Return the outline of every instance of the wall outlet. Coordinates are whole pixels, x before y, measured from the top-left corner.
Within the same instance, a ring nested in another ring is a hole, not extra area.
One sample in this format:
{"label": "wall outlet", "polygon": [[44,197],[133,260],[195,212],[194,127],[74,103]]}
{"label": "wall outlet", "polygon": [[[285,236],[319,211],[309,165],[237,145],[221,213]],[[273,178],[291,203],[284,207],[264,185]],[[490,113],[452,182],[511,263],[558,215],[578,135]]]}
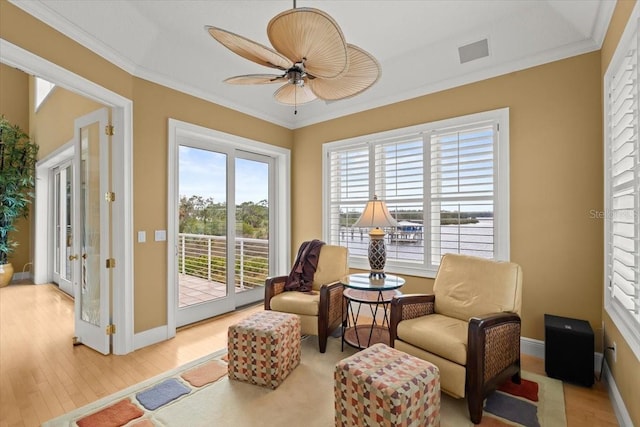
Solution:
{"label": "wall outlet", "polygon": [[615,341],[614,341],[612,345],[613,349],[613,360],[615,364],[617,361],[617,345]]}

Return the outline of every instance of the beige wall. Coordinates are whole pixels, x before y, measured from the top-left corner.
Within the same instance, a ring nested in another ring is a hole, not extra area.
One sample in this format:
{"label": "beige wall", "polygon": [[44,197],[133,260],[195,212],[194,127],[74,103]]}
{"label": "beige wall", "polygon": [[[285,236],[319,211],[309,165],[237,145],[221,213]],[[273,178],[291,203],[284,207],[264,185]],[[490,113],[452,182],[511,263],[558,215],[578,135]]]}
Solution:
{"label": "beige wall", "polygon": [[[20,10],[5,0],[0,0],[0,37],[127,98],[133,101],[134,156],[133,163],[134,186],[133,191],[133,227],[135,231],[144,230],[148,232],[167,228],[166,208],[167,198],[167,121],[170,117],[225,132],[287,148],[292,146],[292,132],[287,129],[134,77]],[[166,325],[167,264],[166,259],[166,243],[149,242],[134,245],[134,333]]]}
{"label": "beige wall", "polygon": [[[610,352],[606,353],[607,364],[610,368],[617,387],[624,402],[626,408],[630,415],[633,425],[640,426],[640,407],[638,403],[640,394],[640,362],[622,336],[620,332],[603,308],[603,319],[605,326],[605,342],[607,346],[612,346],[616,342],[617,352],[616,362]],[[601,82],[607,69],[635,4],[635,1],[618,1],[601,52],[602,57]]]}
{"label": "beige wall", "polygon": [[[505,107],[510,107],[510,139],[511,259],[522,266],[524,273],[523,302],[523,336],[544,340],[543,313],[549,313],[588,320],[595,329],[600,329],[602,298],[602,222],[590,218],[590,210],[602,210],[603,202],[601,128],[600,64],[599,51],[518,72],[337,119],[296,130],[293,154],[292,193],[293,240],[294,246],[309,238],[321,236],[321,192],[307,191],[311,188],[321,188],[322,143],[330,141]],[[429,292],[432,286],[431,280],[408,276],[404,292]]]}
{"label": "beige wall", "polygon": [[[17,125],[28,133],[29,125],[29,83],[28,76],[21,71],[0,63],[0,114],[12,123]],[[15,224],[17,230],[10,234],[11,238],[19,244],[9,258],[9,260],[12,264],[16,273],[22,272],[25,267],[30,271],[27,265],[31,260],[30,251],[31,232],[30,227],[30,223],[28,219],[18,219]]]}
{"label": "beige wall", "polygon": [[[136,77],[134,81],[134,205],[134,231],[145,230],[149,236],[156,230],[167,229],[167,120],[172,118],[290,149],[292,142],[292,134],[289,130],[155,84]],[[144,244],[136,243],[134,247],[135,271],[135,331],[140,332],[166,323],[166,250],[166,242],[155,242],[150,239]]]}
{"label": "beige wall", "polygon": [[[31,137],[40,145],[38,159],[44,159],[55,150],[73,139],[75,127],[74,120],[82,116],[104,107],[103,105],[60,87],[55,87],[37,111],[34,111],[33,103],[30,103],[31,118],[29,130]],[[32,95],[35,79],[31,77]]]}
{"label": "beige wall", "polygon": [[[0,0],[0,36],[5,39],[134,101],[134,230],[166,229],[166,203],[167,119],[171,117],[242,136],[293,149],[292,194],[292,242],[295,247],[306,239],[321,236],[321,146],[324,142],[503,107],[511,107],[511,258],[522,265],[525,274],[523,316],[523,336],[543,340],[542,313],[551,313],[589,320],[598,333],[603,316],[608,340],[618,340],[618,362],[608,361],[635,424],[640,425],[640,407],[631,404],[632,396],[640,394],[639,364],[608,317],[602,314],[602,293],[603,223],[589,216],[590,210],[603,210],[601,78],[634,2],[619,2],[602,52],[591,53],[296,130],[292,131],[133,77],[5,1]],[[166,324],[166,244],[149,242],[135,245],[135,333]],[[429,291],[432,280],[408,276],[407,292]],[[2,87],[2,102],[24,99]]]}

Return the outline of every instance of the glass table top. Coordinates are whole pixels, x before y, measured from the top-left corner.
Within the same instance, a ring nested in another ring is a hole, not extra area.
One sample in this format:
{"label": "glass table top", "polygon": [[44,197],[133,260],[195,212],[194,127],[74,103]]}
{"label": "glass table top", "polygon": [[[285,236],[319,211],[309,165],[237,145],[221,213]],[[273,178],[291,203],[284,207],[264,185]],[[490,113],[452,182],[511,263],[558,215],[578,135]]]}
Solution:
{"label": "glass table top", "polygon": [[388,274],[383,278],[375,278],[369,277],[369,273],[359,273],[346,276],[340,282],[346,287],[361,290],[382,291],[398,289],[404,285],[405,281],[403,278],[394,275]]}

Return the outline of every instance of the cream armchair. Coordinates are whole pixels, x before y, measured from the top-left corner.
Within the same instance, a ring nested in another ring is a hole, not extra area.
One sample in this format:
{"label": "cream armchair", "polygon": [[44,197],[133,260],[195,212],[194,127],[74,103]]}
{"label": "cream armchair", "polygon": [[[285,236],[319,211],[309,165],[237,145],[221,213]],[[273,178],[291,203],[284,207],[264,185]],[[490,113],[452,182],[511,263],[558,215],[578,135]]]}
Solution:
{"label": "cream armchair", "polygon": [[340,280],[348,274],[348,250],[344,247],[324,244],[321,248],[318,259],[317,269],[314,275],[312,294],[295,291],[284,291],[284,287],[287,276],[272,277],[267,279],[265,285],[265,297],[264,304],[265,310],[271,310],[296,314],[301,317],[301,332],[305,335],[318,335],[319,349],[322,354],[326,351],[327,338],[342,322],[343,287]]}
{"label": "cream armchair", "polygon": [[391,303],[390,326],[390,341],[395,348],[435,364],[440,370],[441,390],[457,398],[467,397],[471,422],[477,424],[481,422],[484,398],[509,377],[516,383],[520,383],[520,317],[522,285],[522,271],[519,265],[509,262],[499,262],[456,254],[446,254],[442,259],[435,281],[432,295],[404,295],[394,298]]}

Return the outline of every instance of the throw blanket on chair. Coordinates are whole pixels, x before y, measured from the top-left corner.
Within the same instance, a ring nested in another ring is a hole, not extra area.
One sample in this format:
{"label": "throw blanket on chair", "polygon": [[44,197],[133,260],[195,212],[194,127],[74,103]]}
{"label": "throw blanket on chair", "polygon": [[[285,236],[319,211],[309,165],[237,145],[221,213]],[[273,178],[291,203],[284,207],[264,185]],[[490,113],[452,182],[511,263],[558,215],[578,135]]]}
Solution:
{"label": "throw blanket on chair", "polygon": [[325,243],[322,241],[316,239],[305,242],[300,246],[294,265],[285,283],[284,291],[293,291],[308,292],[312,291],[312,285],[318,262],[320,250]]}

